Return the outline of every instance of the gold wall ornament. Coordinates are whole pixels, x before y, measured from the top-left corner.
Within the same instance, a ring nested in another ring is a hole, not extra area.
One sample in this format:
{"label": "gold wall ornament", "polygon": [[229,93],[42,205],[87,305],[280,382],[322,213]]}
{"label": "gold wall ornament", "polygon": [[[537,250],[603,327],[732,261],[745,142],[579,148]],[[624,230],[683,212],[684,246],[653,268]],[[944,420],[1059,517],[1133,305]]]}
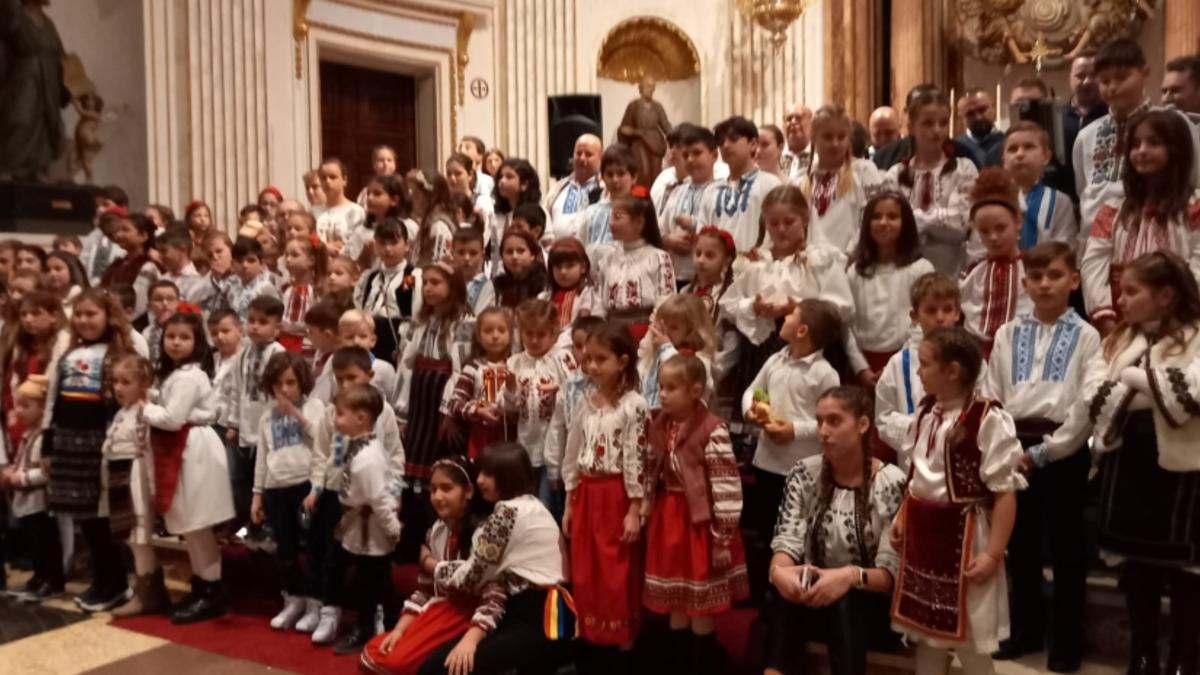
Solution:
{"label": "gold wall ornament", "polygon": [[692,40],[675,25],[663,19],[652,17],[637,17],[620,22],[611,29],[601,45],[597,65],[597,75],[604,78],[631,83],[638,83],[644,75],[649,75],[660,81],[675,81],[691,79],[700,75],[700,64],[698,52]]}
{"label": "gold wall ornament", "polygon": [[293,0],[293,29],[295,72],[296,79],[301,79],[303,70],[303,49],[309,30],[309,25],[307,21],[307,13],[311,0]]}
{"label": "gold wall ornament", "polygon": [[1042,66],[1059,66],[1068,62],[1084,50],[1120,37],[1134,37],[1139,34],[1145,21],[1155,11],[1154,0],[957,0],[959,38],[966,53],[983,62],[998,65],[1034,63],[1040,73]]}
{"label": "gold wall ornament", "polygon": [[468,49],[470,37],[475,25],[475,15],[466,11],[459,13],[456,31],[456,47],[455,74],[457,90],[457,104],[461,106],[464,102],[465,92],[465,71],[469,61]]}
{"label": "gold wall ornament", "polygon": [[815,0],[735,0],[738,9],[745,17],[771,33],[770,41],[776,51],[781,49],[787,41],[786,32],[791,24],[796,21]]}

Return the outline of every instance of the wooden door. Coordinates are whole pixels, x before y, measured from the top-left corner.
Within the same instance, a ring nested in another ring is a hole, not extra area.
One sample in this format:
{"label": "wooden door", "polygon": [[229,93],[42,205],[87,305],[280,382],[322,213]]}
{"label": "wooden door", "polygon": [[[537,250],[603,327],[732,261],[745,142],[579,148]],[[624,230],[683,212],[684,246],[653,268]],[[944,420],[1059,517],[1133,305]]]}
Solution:
{"label": "wooden door", "polygon": [[346,164],[350,175],[346,195],[353,200],[373,175],[371,152],[377,145],[388,145],[396,150],[397,171],[401,174],[415,166],[416,144],[415,81],[413,77],[330,62],[320,62],[320,91],[323,157],[336,157]]}

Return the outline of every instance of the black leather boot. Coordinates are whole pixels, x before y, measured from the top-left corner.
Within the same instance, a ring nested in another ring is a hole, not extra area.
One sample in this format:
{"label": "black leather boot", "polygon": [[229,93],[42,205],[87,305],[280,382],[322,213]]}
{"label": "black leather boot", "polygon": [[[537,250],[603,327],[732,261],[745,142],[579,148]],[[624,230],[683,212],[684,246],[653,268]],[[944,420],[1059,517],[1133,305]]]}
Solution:
{"label": "black leather boot", "polygon": [[1198,675],[1198,652],[1200,640],[1200,576],[1176,570],[1171,575],[1171,609],[1172,631],[1167,675]]}
{"label": "black leather boot", "polygon": [[190,624],[222,616],[227,612],[226,599],[220,580],[209,582],[198,578],[193,578],[193,592],[196,598],[191,602],[177,608],[172,614],[171,619],[173,624]]}
{"label": "black leather boot", "polygon": [[1131,638],[1130,661],[1127,671],[1128,675],[1160,675],[1160,665],[1157,645],[1158,629],[1161,610],[1162,570],[1135,563],[1128,563],[1124,580]]}

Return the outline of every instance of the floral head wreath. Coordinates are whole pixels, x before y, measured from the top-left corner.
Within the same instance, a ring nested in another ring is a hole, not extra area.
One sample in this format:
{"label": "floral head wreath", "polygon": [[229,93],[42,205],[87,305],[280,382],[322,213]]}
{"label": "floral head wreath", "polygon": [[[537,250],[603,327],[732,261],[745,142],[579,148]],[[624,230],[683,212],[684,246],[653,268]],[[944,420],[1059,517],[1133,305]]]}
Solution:
{"label": "floral head wreath", "polygon": [[714,235],[719,239],[731,255],[736,255],[737,249],[732,235],[726,230],[715,227],[710,225],[702,228],[698,234],[703,234]]}

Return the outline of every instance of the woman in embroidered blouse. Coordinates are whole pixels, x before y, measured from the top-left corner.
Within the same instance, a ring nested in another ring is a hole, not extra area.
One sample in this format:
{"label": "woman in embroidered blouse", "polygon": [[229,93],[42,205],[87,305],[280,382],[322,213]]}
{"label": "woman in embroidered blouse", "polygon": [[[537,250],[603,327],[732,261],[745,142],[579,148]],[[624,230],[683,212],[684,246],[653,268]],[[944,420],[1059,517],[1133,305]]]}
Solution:
{"label": "woman in embroidered blouse", "polygon": [[768,609],[767,674],[790,672],[789,665],[803,659],[800,642],[821,636],[828,644],[832,673],[866,673],[866,653],[869,646],[881,647],[891,640],[888,613],[891,592],[899,560],[889,541],[890,526],[902,500],[906,476],[895,466],[870,457],[871,404],[868,395],[858,388],[839,387],[828,390],[818,399],[816,413],[823,454],[799,461],[789,474],[772,548],[773,552],[768,578],[774,589]]}
{"label": "woman in embroidered blouse", "polygon": [[1119,298],[1119,287],[1114,282],[1119,279],[1121,269],[1143,254],[1159,250],[1171,251],[1187,261],[1193,274],[1200,279],[1200,190],[1194,190],[1192,180],[1195,153],[1190,126],[1176,111],[1152,110],[1135,117],[1130,123],[1124,144],[1126,169],[1122,177],[1124,197],[1101,205],[1092,223],[1087,245],[1080,264],[1085,302],[1089,316],[1104,337],[1111,333],[1120,317],[1116,309]]}
{"label": "woman in embroidered blouse", "polygon": [[419,670],[422,675],[453,672],[516,672],[542,675],[552,673],[569,659],[569,642],[548,638],[543,620],[548,593],[564,580],[560,530],[551,515],[532,493],[535,485],[533,467],[522,446],[510,443],[489,446],[480,457],[477,484],[481,498],[494,505],[492,513],[474,532],[470,556],[464,560],[445,560],[435,564],[433,575],[435,593],[442,594],[458,592],[483,596],[464,637],[449,640],[434,650]]}
{"label": "woman in embroidered blouse", "polygon": [[647,333],[651,312],[663,300],[677,291],[671,257],[662,247],[662,242],[653,206],[644,188],[636,188],[631,196],[617,199],[612,205],[611,228],[613,237],[620,245],[600,263],[598,277],[599,301],[594,314],[628,324],[635,339],[640,340]]}
{"label": "woman in embroidered blouse", "polygon": [[1159,673],[1157,626],[1164,581],[1170,586],[1172,633],[1167,673],[1194,673],[1200,641],[1200,519],[1196,518],[1195,496],[1200,490],[1200,455],[1195,451],[1200,426],[1200,289],[1182,257],[1160,251],[1144,255],[1125,267],[1120,280],[1119,302],[1123,320],[1104,342],[1103,364],[1092,364],[1088,382],[1062,426],[1042,444],[1029,448],[1027,464],[1042,465],[1068,456],[1092,434],[1092,449],[1099,455],[1101,494],[1099,546],[1126,559],[1124,584],[1131,627],[1130,673]]}
{"label": "woman in embroidered blouse", "polygon": [[910,129],[914,139],[914,155],[905,158],[889,170],[887,176],[912,203],[921,237],[924,255],[939,272],[955,276],[965,263],[964,246],[971,232],[967,217],[968,197],[978,171],[970,159],[954,157],[948,135],[950,112],[949,102],[941,92],[932,90],[916,95],[907,108]]}

